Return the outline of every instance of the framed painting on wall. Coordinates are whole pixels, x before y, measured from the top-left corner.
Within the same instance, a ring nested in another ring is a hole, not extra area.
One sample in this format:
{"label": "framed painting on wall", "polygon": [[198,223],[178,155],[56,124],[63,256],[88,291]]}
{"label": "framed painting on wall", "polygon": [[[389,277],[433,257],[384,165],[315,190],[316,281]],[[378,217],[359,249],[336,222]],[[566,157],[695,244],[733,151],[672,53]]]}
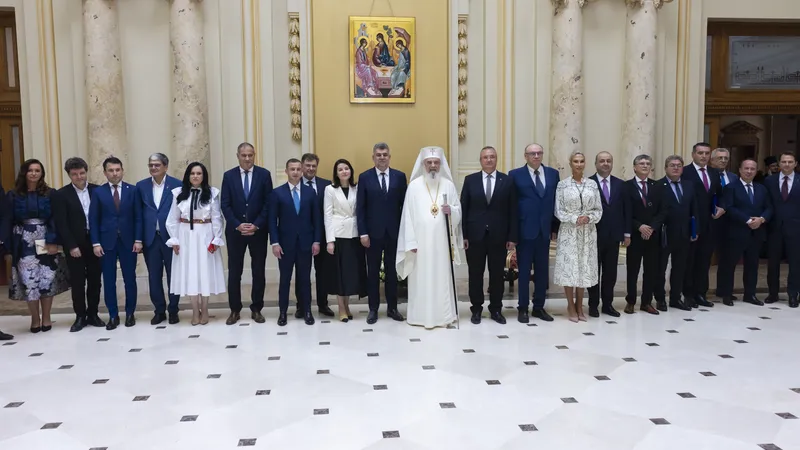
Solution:
{"label": "framed painting on wall", "polygon": [[416,49],[415,18],[393,17],[375,17],[349,16],[349,59],[350,103],[415,103],[415,61],[414,57]]}

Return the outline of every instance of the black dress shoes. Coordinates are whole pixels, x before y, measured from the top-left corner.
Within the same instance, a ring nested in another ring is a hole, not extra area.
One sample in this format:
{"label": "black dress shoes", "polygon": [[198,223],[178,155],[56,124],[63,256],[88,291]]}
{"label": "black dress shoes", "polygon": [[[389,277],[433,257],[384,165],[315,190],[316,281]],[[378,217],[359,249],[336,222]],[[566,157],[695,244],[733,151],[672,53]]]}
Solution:
{"label": "black dress shoes", "polygon": [[743,302],[751,304],[758,306],[764,306],[764,303],[758,299],[758,298],[753,295],[749,296],[744,296]]}
{"label": "black dress shoes", "polygon": [[95,315],[90,315],[86,316],[85,321],[85,326],[101,327],[105,327],[106,323],[101,319],[99,317],[97,314],[93,314]]}
{"label": "black dress shoes", "polygon": [[378,315],[376,310],[370,310],[368,314],[367,320],[366,320],[368,324],[374,324],[376,323],[378,319]]}
{"label": "black dress shoes", "polygon": [[127,316],[125,322],[125,327],[131,327],[135,326],[136,322],[134,314],[129,316]]}
{"label": "black dress shoes", "polygon": [[[612,306],[604,306],[606,307],[602,307],[601,312],[606,315],[613,317],[620,317],[620,313],[613,308]],[[591,311],[590,310],[590,315],[591,315]],[[592,316],[593,317],[598,317],[596,316]]]}
{"label": "black dress shoes", "polygon": [[120,322],[119,316],[112,318],[110,318],[106,326],[106,330],[110,331],[115,329],[119,326]]}
{"label": "black dress shoes", "polygon": [[251,313],[251,317],[253,321],[260,324],[265,323],[265,319],[261,312],[259,311],[254,311]]}
{"label": "black dress shoes", "polygon": [[277,323],[280,326],[285,326],[287,323],[287,315],[285,311],[281,311],[278,318]]}
{"label": "black dress shoes", "polygon": [[532,316],[538,318],[543,321],[550,322],[554,320],[543,308],[540,309],[534,308],[531,313]]}
{"label": "black dress shoes", "polygon": [[706,297],[702,295],[697,295],[695,298],[695,303],[700,306],[707,307],[714,307],[714,304],[706,299]]}
{"label": "black dress shoes", "polygon": [[768,304],[772,304],[778,302],[780,299],[776,296],[769,295],[765,300],[764,303]]}
{"label": "black dress shoes", "polygon": [[724,297],[723,298],[723,304],[727,306],[734,306],[733,299],[731,296],[726,296]]}
{"label": "black dress shoes", "polygon": [[738,297],[734,295],[729,296],[731,297],[731,299],[735,301],[738,300]]}
{"label": "black dress shoes", "polygon": [[680,300],[676,300],[678,301],[670,301],[669,303],[669,307],[685,311],[691,311],[692,309],[691,307]]}
{"label": "black dress shoes", "polygon": [[473,312],[470,319],[471,323],[477,325],[481,323],[481,313],[479,312]]}
{"label": "black dress shoes", "polygon": [[309,311],[305,313],[304,317],[304,321],[306,325],[313,325],[315,322],[315,320],[311,312]]}
{"label": "black dress shoes", "polygon": [[81,317],[77,317],[70,329],[70,332],[78,332],[82,330],[86,325],[86,323],[85,318]]}
{"label": "black dress shoes", "polygon": [[294,316],[294,317],[298,319],[302,319],[304,316],[305,315],[303,310],[301,308],[297,308],[295,313]]}
{"label": "black dress shoes", "polygon": [[318,309],[320,314],[328,317],[332,317],[336,314],[331,310],[329,306],[325,305],[323,306],[319,306]]}
{"label": "black dress shoes", "polygon": [[502,313],[498,311],[499,312],[492,312],[491,315],[491,319],[500,324],[505,324],[507,323],[505,318],[502,314]]}
{"label": "black dress shoes", "polygon": [[790,294],[789,298],[788,305],[791,308],[798,308],[799,305],[800,307],[800,300],[798,300],[798,295],[796,294]]}
{"label": "black dress shoes", "polygon": [[14,339],[14,336],[0,331],[0,341],[9,341]]}
{"label": "black dress shoes", "polygon": [[600,315],[599,311],[597,307],[590,307],[589,310],[589,316],[594,318],[598,318]]}
{"label": "black dress shoes", "polygon": [[387,311],[387,316],[392,319],[396,321],[400,321],[401,322],[405,320],[405,318],[399,312],[396,308],[391,310]]}
{"label": "black dress shoes", "polygon": [[177,324],[180,322],[179,316],[177,312],[173,313],[169,313],[169,316],[168,323],[172,325]]}
{"label": "black dress shoes", "polygon": [[527,308],[523,309],[519,309],[518,314],[518,322],[526,324],[529,323],[529,314]]}
{"label": "black dress shoes", "polygon": [[155,313],[153,318],[150,320],[151,325],[156,325],[160,324],[166,320],[167,320],[167,317],[165,313]]}
{"label": "black dress shoes", "polygon": [[226,321],[226,325],[233,325],[237,323],[240,319],[240,313],[238,312],[231,312],[229,316]]}
{"label": "black dress shoes", "polygon": [[666,312],[668,311],[668,307],[666,301],[664,300],[657,301],[656,305],[656,309],[662,312]]}

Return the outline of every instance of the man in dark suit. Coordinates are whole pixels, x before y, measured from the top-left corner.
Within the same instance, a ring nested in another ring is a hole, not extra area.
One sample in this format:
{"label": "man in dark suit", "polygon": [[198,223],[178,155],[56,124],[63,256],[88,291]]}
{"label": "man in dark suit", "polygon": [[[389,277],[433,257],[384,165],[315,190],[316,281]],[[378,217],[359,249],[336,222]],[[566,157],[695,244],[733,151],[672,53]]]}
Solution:
{"label": "man in dark suit", "polygon": [[684,163],[680,156],[673,155],[668,157],[665,162],[666,176],[659,181],[663,188],[664,203],[668,213],[664,222],[664,229],[662,233],[662,241],[661,264],[657,289],[664,290],[668,262],[671,262],[669,307],[687,311],[692,310],[681,298],[685,282],[684,277],[689,273],[686,268],[690,263],[690,245],[698,240],[696,228],[698,214],[697,195],[694,191],[695,183],[683,179]]}
{"label": "man in dark suit", "polygon": [[76,318],[69,332],[77,332],[89,325],[96,327],[103,327],[107,325],[98,317],[101,285],[101,267],[100,260],[94,253],[91,245],[89,214],[92,195],[98,186],[87,182],[88,164],[81,158],[69,158],[65,163],[64,168],[72,182],[58,190],[59,201],[53,203],[58,234],[65,250],[67,266],[69,271],[72,301]]}
{"label": "man in dark suit", "polygon": [[795,170],[797,166],[796,155],[787,152],[780,155],[780,173],[769,177],[764,183],[768,191],[774,210],[774,215],[769,227],[769,256],[767,280],[769,291],[769,295],[765,302],[773,303],[778,301],[780,266],[784,253],[788,261],[789,269],[787,283],[790,308],[797,308],[800,303],[797,296],[800,292],[800,189],[795,182],[798,178]]}
{"label": "man in dark suit", "polygon": [[595,162],[597,173],[589,178],[597,183],[600,191],[603,210],[602,218],[597,225],[598,260],[600,277],[600,282],[588,289],[589,299],[589,316],[594,317],[599,317],[598,307],[602,296],[602,313],[614,317],[621,316],[613,307],[614,288],[617,280],[617,272],[620,243],[627,248],[631,241],[631,200],[622,180],[611,175],[613,168],[613,156],[608,152],[603,151],[596,155]]}
{"label": "man in dark suit", "polygon": [[708,165],[711,153],[710,145],[702,142],[693,146],[692,155],[693,163],[685,166],[681,176],[682,180],[692,182],[697,206],[696,227],[697,239],[690,246],[683,289],[686,305],[690,307],[704,306],[713,308],[713,303],[707,300],[706,296],[708,289],[711,260],[716,246],[719,219],[726,212],[720,205],[722,197],[722,188],[719,171]]}
{"label": "man in dark suit", "polygon": [[112,156],[105,159],[103,163],[104,173],[108,182],[95,189],[91,197],[89,216],[90,236],[94,254],[101,259],[104,289],[104,300],[109,313],[109,320],[106,326],[107,331],[115,329],[120,325],[118,310],[116,289],[117,259],[122,272],[125,289],[125,310],[126,314],[125,327],[132,327],[136,323],[134,315],[137,301],[136,269],[137,255],[141,246],[135,246],[135,236],[140,226],[138,208],[139,202],[134,186],[122,181],[124,173],[122,162],[117,158]]}
{"label": "man in dark suit", "polygon": [[[0,185],[0,225],[4,224],[3,217],[8,207],[4,190]],[[6,251],[4,244],[4,240],[6,239],[4,230],[0,229],[0,258],[2,258]],[[4,341],[13,340],[15,336],[0,331],[0,341]]]}
{"label": "man in dark suit", "polygon": [[[319,312],[324,316],[333,317],[334,313],[330,308],[328,302],[328,293],[331,287],[328,285],[332,266],[335,262],[326,251],[320,251],[313,259],[316,278],[316,300]],[[331,184],[330,180],[322,178],[316,176],[319,162],[318,156],[311,153],[306,153],[301,158],[303,173],[302,183],[315,191],[317,198],[317,204],[319,211],[320,217],[323,217],[324,207],[324,192],[326,187]],[[295,296],[298,301],[297,309],[295,315],[296,318],[304,318],[304,313],[302,305],[299,301],[299,286],[296,282],[295,287]],[[321,242],[326,242],[325,230],[323,225],[321,232]]]}
{"label": "man in dark suit", "polygon": [[532,315],[544,321],[554,320],[544,309],[546,292],[549,281],[549,256],[550,240],[555,239],[558,227],[558,221],[554,216],[556,190],[560,177],[557,170],[542,165],[543,147],[538,144],[530,144],[525,149],[526,166],[509,171],[509,175],[514,183],[517,193],[520,241],[517,247],[517,256],[519,279],[518,322],[529,323],[528,307],[530,296],[529,280],[532,265],[534,272],[534,289]]}
{"label": "man in dark suit", "polygon": [[387,316],[397,321],[406,320],[397,309],[397,272],[395,268],[397,244],[401,215],[407,187],[406,174],[389,167],[391,156],[389,146],[382,142],[374,145],[372,159],[376,166],[359,175],[356,214],[361,244],[366,248],[367,270],[367,284],[369,307],[367,324],[374,324],[378,319],[378,310],[380,303],[380,295],[379,288],[381,264],[383,263],[385,275],[385,294],[387,306]]}
{"label": "man in dark suit", "polygon": [[[738,181],[739,177],[728,169],[730,158],[730,153],[728,149],[722,148],[718,148],[713,150],[711,154],[710,165],[719,171],[720,175],[720,183],[723,190],[723,198],[724,196],[724,187]],[[727,234],[729,225],[727,220],[723,218],[715,222],[716,227],[715,232],[716,241],[715,252],[717,260],[717,289],[716,296],[721,297],[719,281],[720,279],[721,261],[727,257],[726,254],[728,242]],[[731,294],[730,296],[733,300],[737,300],[737,297]]]}
{"label": "man in dark suit", "polygon": [[137,195],[140,201],[138,210],[140,215],[138,219],[142,224],[137,236],[136,243],[143,249],[145,262],[148,269],[149,290],[151,302],[154,304],[155,314],[150,324],[157,325],[167,320],[166,312],[169,311],[169,324],[175,324],[179,323],[178,310],[179,295],[169,293],[169,307],[165,302],[165,293],[163,285],[163,273],[166,268],[168,293],[171,277],[172,249],[164,244],[171,238],[165,225],[172,205],[172,190],[182,186],[181,181],[167,174],[169,160],[167,156],[161,153],[154,153],[149,157],[148,166],[151,177],[136,183]]}
{"label": "man in dark suit", "polygon": [[663,285],[660,289],[657,285],[659,279],[662,226],[668,212],[663,203],[663,189],[653,180],[648,178],[653,169],[651,156],[645,154],[636,156],[633,162],[634,178],[625,182],[626,193],[631,206],[631,241],[626,253],[626,265],[627,281],[625,314],[634,314],[637,296],[639,273],[643,265],[641,302],[640,309],[651,314],[658,315],[658,310],[652,306],[653,297],[656,296],[658,308],[663,311],[667,310]]}
{"label": "man in dark suit", "polygon": [[757,162],[752,159],[745,159],[740,164],[740,181],[727,185],[724,190],[723,201],[728,224],[726,257],[720,261],[719,278],[717,292],[723,299],[723,303],[728,306],[733,306],[732,292],[734,283],[734,271],[739,260],[744,256],[743,278],[744,284],[744,302],[760,306],[765,305],[756,296],[756,287],[758,279],[758,270],[760,249],[767,235],[765,223],[771,220],[773,212],[772,205],[766,187],[753,181],[757,171]]}
{"label": "man in dark suit", "polygon": [[225,234],[228,251],[228,295],[231,312],[225,324],[232,325],[239,321],[242,307],[241,284],[245,252],[250,249],[252,285],[251,290],[251,317],[257,324],[266,322],[261,312],[264,305],[265,277],[267,250],[269,201],[273,187],[271,175],[267,169],[255,165],[255,149],[250,143],[241,143],[237,149],[238,167],[229,170],[224,174],[221,189],[221,209],[226,222]]}
{"label": "man in dark suit", "polygon": [[300,160],[293,158],[286,162],[287,183],[273,190],[270,201],[269,226],[273,254],[278,259],[280,275],[279,294],[279,311],[278,326],[285,326],[287,322],[288,299],[293,270],[297,273],[296,285],[299,292],[298,303],[302,305],[305,323],[312,326],[315,321],[310,309],[311,305],[310,275],[312,256],[319,254],[322,223],[317,196],[313,188],[302,184],[302,164]]}
{"label": "man in dark suit", "polygon": [[480,324],[484,298],[484,272],[488,259],[490,304],[489,309],[492,320],[504,325],[507,321],[502,314],[502,298],[504,290],[504,270],[507,251],[514,250],[518,237],[518,227],[516,189],[512,181],[507,175],[496,170],[497,160],[497,151],[489,145],[480,151],[480,163],[483,171],[469,175],[465,178],[461,193],[462,229],[469,273],[469,292],[472,314],[471,323]]}

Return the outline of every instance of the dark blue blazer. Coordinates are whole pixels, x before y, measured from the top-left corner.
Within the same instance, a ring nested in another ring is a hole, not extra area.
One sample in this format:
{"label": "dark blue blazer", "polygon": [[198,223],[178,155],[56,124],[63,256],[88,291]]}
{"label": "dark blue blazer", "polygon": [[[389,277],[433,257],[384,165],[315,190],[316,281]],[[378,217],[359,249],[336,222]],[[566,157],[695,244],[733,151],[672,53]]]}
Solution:
{"label": "dark blue blazer", "polygon": [[[725,175],[726,174],[729,181],[728,184],[731,184],[736,182],[739,181],[739,176],[736,174],[730,171],[725,171]],[[721,173],[720,175],[720,180],[722,180]],[[723,194],[724,196],[724,191]]]}
{"label": "dark blue blazer", "polygon": [[780,173],[766,178],[763,185],[766,187],[773,206],[773,219],[769,224],[770,231],[779,231],[786,235],[796,235],[800,234],[800,174],[795,173],[793,182],[788,199],[784,202],[780,191],[783,175]]}
{"label": "dark blue blazer", "polygon": [[722,207],[726,210],[724,217],[727,223],[727,235],[730,240],[734,240],[743,246],[748,245],[741,240],[748,240],[753,237],[761,241],[766,240],[767,228],[765,224],[754,230],[750,229],[746,222],[752,217],[762,217],[769,223],[773,215],[773,208],[766,188],[763,184],[752,183],[754,198],[752,203],[741,181],[737,180],[724,188]]}
{"label": "dark blue blazer", "polygon": [[541,235],[546,239],[550,239],[551,232],[557,232],[559,223],[554,214],[556,191],[560,176],[557,170],[541,165],[545,178],[545,190],[544,195],[540,197],[537,193],[527,165],[512,170],[508,173],[514,183],[517,190],[519,229],[520,240],[533,240]]}
{"label": "dark blue blazer", "polygon": [[[324,198],[325,188],[330,185],[331,185],[331,181],[320,177],[315,177],[316,184],[317,190],[317,204],[321,220],[324,220]],[[320,243],[326,243],[325,227],[322,224],[321,229]],[[304,178],[301,178],[303,184],[306,184],[308,180]]]}
{"label": "dark blue blazer", "polygon": [[132,250],[136,234],[136,230],[141,228],[140,215],[138,211],[140,202],[136,188],[130,184],[122,182],[122,191],[119,212],[115,207],[109,183],[105,183],[93,190],[89,212],[90,234],[92,245],[100,244],[105,251],[115,249],[118,235],[124,246]]}
{"label": "dark blue blazer", "polygon": [[706,233],[713,221],[712,216],[714,212],[714,206],[722,204],[722,188],[720,178],[719,171],[707,165],[707,176],[709,180],[709,191],[705,190],[701,175],[695,168],[693,162],[684,166],[681,179],[685,181],[690,181],[694,184],[693,188],[696,196],[698,213],[696,218],[698,234]]}
{"label": "dark blue blazer", "polygon": [[322,220],[317,198],[314,189],[303,184],[300,193],[300,208],[299,215],[296,211],[289,184],[285,183],[272,191],[269,206],[269,236],[273,245],[280,244],[283,252],[305,251],[310,252],[313,243],[319,243],[321,238]]}
{"label": "dark blue blazer", "polygon": [[603,209],[602,217],[600,221],[596,226],[598,242],[610,241],[617,242],[623,241],[625,233],[631,235],[632,223],[632,211],[631,200],[623,180],[613,176],[609,176],[610,199],[610,203],[606,202],[605,197],[602,192],[599,176],[596,174],[589,178],[597,183],[601,198]]}
{"label": "dark blue blazer", "polygon": [[390,239],[396,240],[399,233],[400,220],[407,187],[407,179],[405,174],[399,170],[389,169],[389,182],[388,191],[385,195],[381,189],[380,181],[374,167],[360,174],[358,180],[358,190],[356,210],[358,230],[360,236],[368,235],[374,238],[382,238],[388,234]]}
{"label": "dark blue blazer", "polygon": [[685,240],[688,244],[692,236],[692,223],[693,217],[695,222],[695,231],[699,237],[701,232],[697,223],[697,214],[704,214],[704,211],[699,211],[695,183],[681,179],[682,197],[682,202],[679,204],[672,187],[671,182],[666,176],[657,182],[662,186],[663,201],[668,212],[664,221],[666,236],[668,242],[676,242],[680,240]]}
{"label": "dark blue blazer", "polygon": [[260,229],[259,231],[267,232],[269,211],[269,202],[271,193],[273,189],[273,184],[270,172],[266,169],[258,166],[253,166],[250,182],[250,191],[249,198],[245,199],[239,166],[224,172],[221,188],[221,210],[226,222],[226,233],[234,232],[238,226],[244,223],[251,223]]}
{"label": "dark blue blazer", "polygon": [[138,219],[141,224],[141,228],[137,229],[136,240],[141,241],[147,248],[151,245],[155,236],[157,221],[164,243],[170,238],[167,229],[166,222],[172,203],[172,189],[177,188],[182,186],[182,182],[176,178],[166,175],[161,201],[159,205],[155,205],[153,193],[152,176],[142,180],[135,185],[140,202]]}

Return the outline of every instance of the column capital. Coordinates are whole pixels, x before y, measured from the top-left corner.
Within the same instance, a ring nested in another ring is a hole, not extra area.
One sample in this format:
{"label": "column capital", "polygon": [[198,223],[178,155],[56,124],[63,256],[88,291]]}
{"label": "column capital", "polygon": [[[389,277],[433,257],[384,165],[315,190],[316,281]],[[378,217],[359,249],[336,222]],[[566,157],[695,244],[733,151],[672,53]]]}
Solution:
{"label": "column capital", "polygon": [[571,2],[577,2],[579,8],[582,8],[588,3],[596,0],[551,0],[552,3],[555,9],[556,13],[563,8],[564,8]]}
{"label": "column capital", "polygon": [[647,3],[652,3],[656,9],[660,9],[665,3],[669,3],[674,0],[623,0],[628,7],[632,7],[643,6]]}

